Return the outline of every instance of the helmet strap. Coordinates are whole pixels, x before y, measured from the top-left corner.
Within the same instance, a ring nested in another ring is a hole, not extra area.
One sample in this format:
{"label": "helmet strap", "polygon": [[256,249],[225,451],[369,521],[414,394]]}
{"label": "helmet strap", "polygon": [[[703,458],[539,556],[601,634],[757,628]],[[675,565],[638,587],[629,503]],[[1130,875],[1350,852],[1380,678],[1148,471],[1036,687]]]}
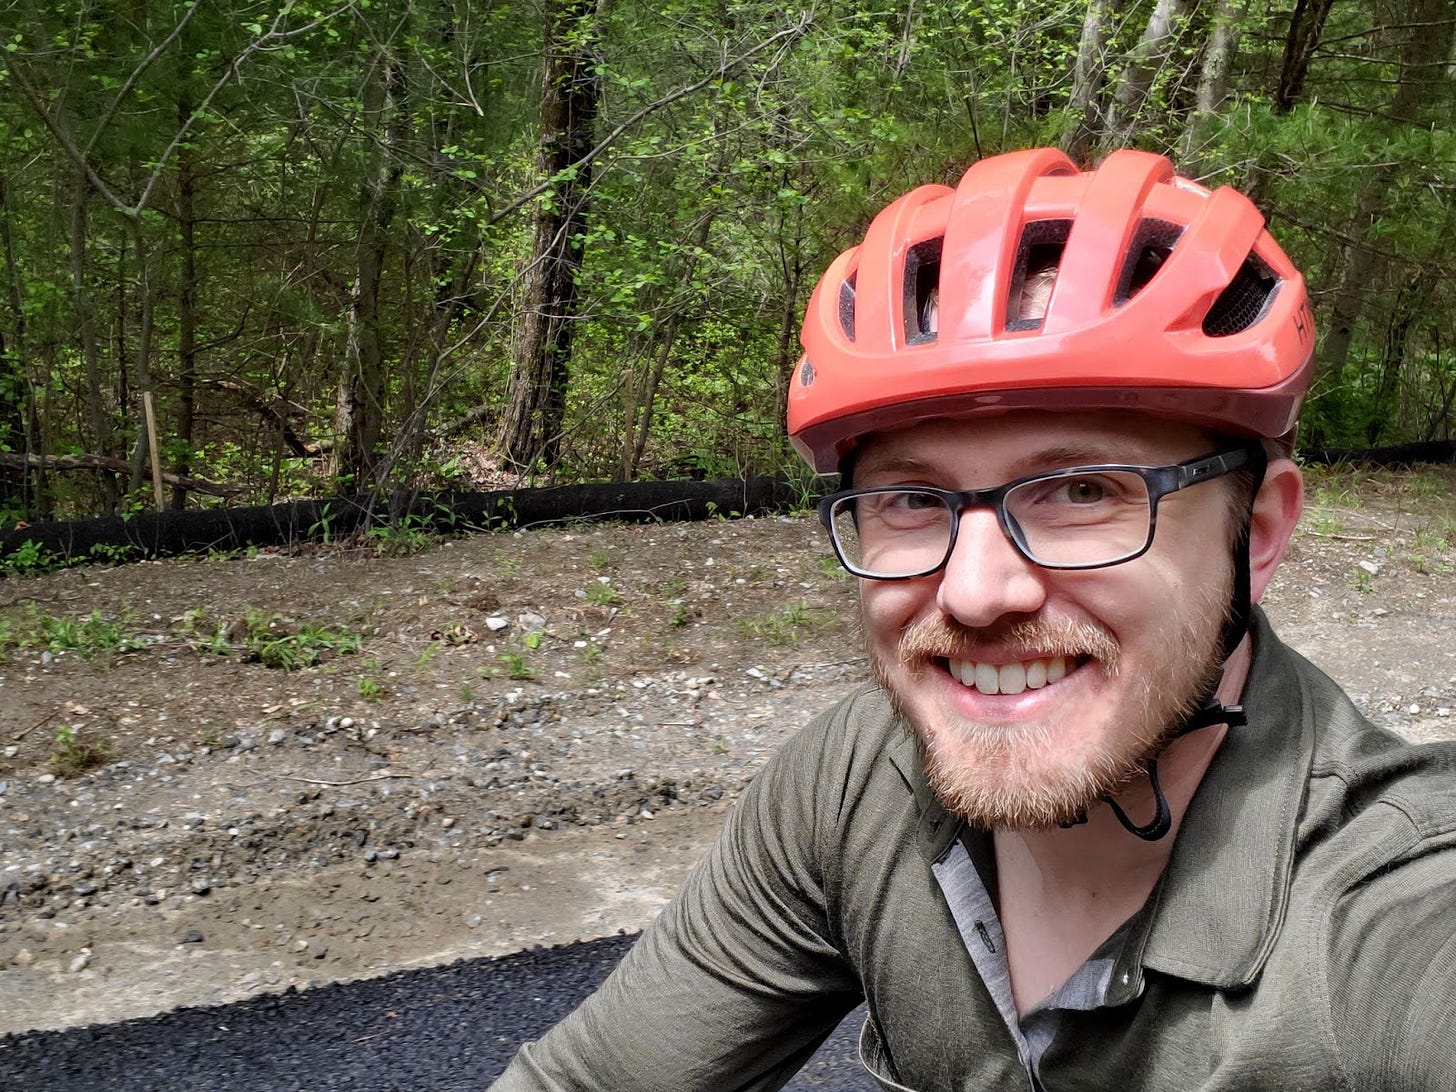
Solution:
{"label": "helmet strap", "polygon": [[[1251,443],[1249,447],[1249,467],[1253,477],[1249,510],[1234,544],[1231,599],[1227,620],[1220,638],[1220,662],[1226,663],[1247,634],[1252,617],[1250,542],[1253,500],[1262,484],[1268,461],[1261,444]],[[1109,797],[1106,801],[1125,830],[1144,841],[1158,841],[1167,835],[1172,827],[1171,809],[1161,788],[1157,768],[1157,756],[1148,760],[1147,772],[1155,803],[1155,814],[1151,821],[1143,825],[1133,823],[1116,801]],[[1232,727],[1244,726],[1247,722],[1242,705],[1224,706],[1215,696],[1216,682],[1213,687],[1183,719],[1170,737],[1169,742],[1199,729],[1217,724],[1226,724]]]}

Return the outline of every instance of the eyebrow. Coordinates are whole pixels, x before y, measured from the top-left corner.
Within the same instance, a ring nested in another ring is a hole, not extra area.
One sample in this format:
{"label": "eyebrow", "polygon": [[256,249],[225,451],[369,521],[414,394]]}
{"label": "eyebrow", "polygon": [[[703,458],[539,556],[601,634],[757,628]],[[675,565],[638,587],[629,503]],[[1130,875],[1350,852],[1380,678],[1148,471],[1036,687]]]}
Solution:
{"label": "eyebrow", "polygon": [[[1005,480],[1010,480],[1040,471],[1083,465],[1095,465],[1127,462],[1137,465],[1139,456],[1120,458],[1112,456],[1105,450],[1084,445],[1064,444],[1032,451],[1011,464],[1011,472]],[[911,476],[934,476],[945,469],[937,462],[908,455],[891,455],[883,457],[872,456],[855,470],[855,480],[878,475]]]}

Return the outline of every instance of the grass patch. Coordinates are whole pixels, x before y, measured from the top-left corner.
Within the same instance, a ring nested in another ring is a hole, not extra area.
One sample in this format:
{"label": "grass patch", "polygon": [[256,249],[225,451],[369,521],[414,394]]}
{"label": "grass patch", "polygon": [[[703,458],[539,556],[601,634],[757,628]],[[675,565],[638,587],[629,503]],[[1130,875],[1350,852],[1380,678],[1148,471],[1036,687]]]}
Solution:
{"label": "grass patch", "polygon": [[243,659],[262,663],[267,667],[284,670],[295,670],[315,665],[335,655],[353,654],[363,646],[363,634],[313,623],[295,623],[276,612],[272,613],[249,607],[241,618],[231,623],[206,624],[200,612],[188,611],[183,620],[183,634],[191,638],[193,648],[203,654],[226,655],[239,654]]}
{"label": "grass patch", "polygon": [[114,757],[114,746],[111,740],[105,737],[84,737],[79,729],[69,725],[63,725],[56,732],[54,744],[48,763],[52,773],[61,778],[75,778],[94,768],[104,765]]}
{"label": "grass patch", "polygon": [[832,613],[809,610],[804,602],[800,601],[752,618],[742,619],[736,623],[741,632],[747,637],[774,645],[796,646],[804,632],[822,628],[832,620]]}
{"label": "grass patch", "polygon": [[119,622],[107,619],[98,610],[80,618],[68,618],[43,614],[32,605],[27,608],[17,622],[7,619],[0,620],[0,658],[15,650],[36,650],[53,653],[74,652],[88,661],[144,647],[149,643],[145,636],[127,629]]}

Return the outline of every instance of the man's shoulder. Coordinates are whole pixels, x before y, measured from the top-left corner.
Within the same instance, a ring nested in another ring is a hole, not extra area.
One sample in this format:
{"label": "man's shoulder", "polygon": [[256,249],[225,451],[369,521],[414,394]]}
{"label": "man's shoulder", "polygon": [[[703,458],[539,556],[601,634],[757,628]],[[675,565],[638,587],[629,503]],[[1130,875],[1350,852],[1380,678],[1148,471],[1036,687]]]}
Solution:
{"label": "man's shoulder", "polygon": [[810,762],[824,769],[831,769],[846,775],[854,769],[863,773],[876,768],[908,738],[908,733],[885,691],[876,684],[867,682],[857,686],[842,698],[818,714],[784,746],[782,755],[786,760],[799,763]]}
{"label": "man's shoulder", "polygon": [[1456,830],[1456,741],[1415,742],[1369,720],[1340,686],[1303,657],[1291,652],[1288,663],[1305,693],[1314,730],[1309,817],[1311,821],[1345,826],[1374,818],[1404,830],[1412,841],[1438,840]]}

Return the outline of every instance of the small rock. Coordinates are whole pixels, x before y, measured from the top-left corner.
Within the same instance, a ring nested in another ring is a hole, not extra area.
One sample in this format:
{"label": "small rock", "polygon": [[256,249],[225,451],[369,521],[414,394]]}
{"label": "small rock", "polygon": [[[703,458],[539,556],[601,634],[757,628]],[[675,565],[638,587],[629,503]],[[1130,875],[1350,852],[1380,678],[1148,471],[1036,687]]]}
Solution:
{"label": "small rock", "polygon": [[508,619],[498,616],[493,616],[486,617],[485,622],[488,629],[492,632],[498,632],[508,627],[509,623]]}
{"label": "small rock", "polygon": [[43,773],[37,779],[37,783],[43,785],[48,785],[54,783],[56,779],[55,775],[50,773]]}
{"label": "small rock", "polygon": [[85,948],[76,956],[72,959],[68,965],[68,971],[73,974],[77,974],[86,969],[89,964],[91,956],[91,949]]}
{"label": "small rock", "polygon": [[204,935],[200,930],[193,928],[186,931],[180,939],[179,943],[184,944],[201,944],[204,940]]}
{"label": "small rock", "polygon": [[209,894],[212,888],[211,882],[204,878],[198,878],[192,880],[190,885],[193,892],[200,896]]}
{"label": "small rock", "polygon": [[274,728],[268,733],[267,742],[272,745],[277,745],[283,743],[287,736],[286,730],[281,728]]}
{"label": "small rock", "polygon": [[33,953],[27,948],[20,948],[14,954],[11,960],[12,964],[18,967],[27,967],[33,965],[35,957]]}
{"label": "small rock", "polygon": [[1368,560],[1362,560],[1358,562],[1358,567],[1373,576],[1379,574],[1382,567],[1379,563]]}

